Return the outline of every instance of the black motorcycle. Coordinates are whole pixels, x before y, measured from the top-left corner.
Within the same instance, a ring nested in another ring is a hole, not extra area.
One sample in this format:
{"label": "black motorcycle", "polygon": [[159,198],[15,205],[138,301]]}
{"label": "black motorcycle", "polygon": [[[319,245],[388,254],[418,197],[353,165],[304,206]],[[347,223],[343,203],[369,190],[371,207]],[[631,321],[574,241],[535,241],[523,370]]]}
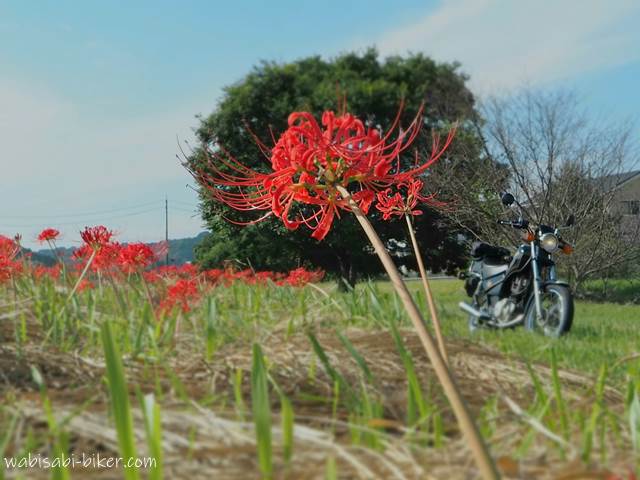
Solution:
{"label": "black motorcycle", "polygon": [[501,202],[508,207],[516,205],[519,210],[519,218],[515,221],[499,220],[499,224],[522,230],[524,242],[513,255],[507,249],[480,242],[474,243],[471,250],[472,262],[468,271],[459,276],[464,279],[466,292],[473,299],[471,304],[460,302],[460,308],[469,314],[469,326],[472,331],[483,327],[503,329],[524,325],[526,329],[541,331],[547,336],[558,337],[568,332],[572,325],[574,310],[573,296],[567,283],[557,280],[555,264],[551,255],[559,251],[569,255],[574,248],[561,238],[560,231],[573,225],[575,220],[572,214],[564,227],[551,227],[543,224],[533,228],[523,216],[523,208],[510,193],[502,193]]}

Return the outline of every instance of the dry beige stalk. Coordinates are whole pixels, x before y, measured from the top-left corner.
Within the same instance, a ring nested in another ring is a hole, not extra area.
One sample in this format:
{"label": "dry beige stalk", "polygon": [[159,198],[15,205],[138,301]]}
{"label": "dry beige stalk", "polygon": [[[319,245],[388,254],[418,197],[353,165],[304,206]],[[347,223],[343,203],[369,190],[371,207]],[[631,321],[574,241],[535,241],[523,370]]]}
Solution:
{"label": "dry beige stalk", "polygon": [[449,365],[448,355],[442,334],[440,321],[437,312],[431,289],[429,284],[425,267],[417,242],[411,220],[410,215],[405,215],[406,221],[417,262],[430,313],[433,324],[440,353],[447,365]]}
{"label": "dry beige stalk", "polygon": [[415,328],[423,346],[434,368],[435,372],[456,417],[461,430],[465,437],[482,477],[486,480],[499,478],[499,473],[484,441],[470,414],[468,407],[457,386],[454,377],[440,354],[434,341],[424,324],[422,316],[401,277],[394,263],[384,245],[366,216],[362,212],[347,190],[341,186],[336,187],[341,195],[350,202],[350,207],[374,248],[383,265]]}

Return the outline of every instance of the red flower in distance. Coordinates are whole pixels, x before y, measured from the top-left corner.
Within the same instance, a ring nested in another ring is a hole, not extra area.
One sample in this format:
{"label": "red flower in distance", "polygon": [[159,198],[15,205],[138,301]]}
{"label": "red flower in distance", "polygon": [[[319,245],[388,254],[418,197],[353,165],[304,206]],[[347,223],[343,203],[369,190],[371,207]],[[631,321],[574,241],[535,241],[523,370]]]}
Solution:
{"label": "red flower in distance", "polygon": [[106,244],[110,242],[115,232],[108,230],[105,226],[99,225],[101,226],[90,227],[86,227],[80,234],[81,237],[84,243],[93,249],[97,249]]}
{"label": "red flower in distance", "polygon": [[[407,170],[402,169],[400,154],[408,148],[417,136],[422,122],[421,110],[406,130],[398,128],[401,109],[389,131],[383,137],[376,129],[366,128],[360,120],[348,113],[337,115],[329,110],[322,115],[321,126],[309,112],[294,112],[289,116],[288,127],[271,150],[259,144],[271,163],[271,173],[263,173],[246,167],[220,146],[216,151],[210,151],[208,170],[190,171],[198,183],[208,190],[213,199],[242,212],[257,211],[267,212],[260,217],[248,222],[233,222],[240,224],[256,223],[272,215],[279,217],[287,228],[294,229],[304,225],[313,231],[312,237],[319,241],[327,235],[335,217],[339,217],[340,210],[351,211],[349,199],[342,196],[338,187],[346,188],[361,210],[366,213],[376,198],[375,193],[419,176],[442,155],[453,139],[454,129],[450,131],[446,141],[442,147],[435,137],[430,159],[420,163],[417,157],[413,166]],[[397,137],[391,139],[397,129]]]}
{"label": "red flower in distance", "polygon": [[[90,267],[92,271],[105,271],[113,268],[118,265],[120,244],[114,243],[106,243],[99,246],[95,249],[87,244],[83,245],[73,252],[72,258],[81,262],[87,262],[92,255],[94,257]],[[76,267],[81,270],[84,266],[80,264]]]}
{"label": "red flower in distance", "polygon": [[313,283],[318,282],[323,278],[325,273],[323,270],[309,271],[304,268],[300,267],[289,272],[289,275],[284,279],[284,283],[294,287],[301,287],[309,283]]}
{"label": "red flower in distance", "polygon": [[18,262],[14,261],[20,250],[19,244],[15,241],[5,236],[0,235],[0,282],[6,281],[14,275],[22,270],[22,264]]}
{"label": "red flower in distance", "polygon": [[90,281],[88,279],[84,278],[80,283],[77,289],[77,292],[82,292],[86,290],[90,290],[95,288],[94,284]]}
{"label": "red flower in distance", "polygon": [[376,208],[383,213],[383,220],[389,220],[392,216],[419,215],[423,213],[421,210],[415,208],[420,203],[424,203],[439,206],[444,205],[434,199],[435,195],[429,195],[425,196],[421,194],[424,185],[422,181],[417,178],[398,184],[394,193],[392,188],[388,188],[382,191],[377,193],[377,199]]}
{"label": "red flower in distance", "polygon": [[114,235],[113,231],[109,230],[104,226],[97,226],[93,227],[86,227],[80,234],[84,244],[73,252],[73,258],[77,260],[88,261],[91,256],[94,256],[91,266],[91,270],[105,272],[118,266],[120,254],[121,245],[116,242],[111,241]]}
{"label": "red flower in distance", "polygon": [[133,243],[119,248],[119,264],[122,270],[126,273],[131,273],[142,270],[152,264],[156,259],[155,255],[151,247],[143,243]]}
{"label": "red flower in distance", "polygon": [[56,240],[60,234],[61,233],[57,230],[53,228],[47,228],[43,230],[42,230],[38,236],[37,239],[40,243],[42,243]]}
{"label": "red flower in distance", "polygon": [[145,279],[148,281],[157,281],[162,279],[175,278],[192,278],[198,275],[198,271],[196,266],[192,264],[187,263],[179,266],[171,265],[166,266],[166,265],[159,266],[148,272],[145,272]]}
{"label": "red flower in distance", "polygon": [[19,252],[20,248],[17,242],[3,235],[0,235],[0,257],[4,258],[8,260],[12,260],[16,257]]}
{"label": "red flower in distance", "polygon": [[48,267],[39,265],[32,269],[33,276],[38,280],[47,277],[56,280],[60,277],[60,267]]}
{"label": "red flower in distance", "polygon": [[180,279],[173,285],[167,289],[167,293],[165,299],[161,302],[160,309],[164,311],[170,311],[176,306],[180,306],[181,310],[185,313],[190,310],[190,303],[198,299],[199,295],[197,284],[195,280]]}

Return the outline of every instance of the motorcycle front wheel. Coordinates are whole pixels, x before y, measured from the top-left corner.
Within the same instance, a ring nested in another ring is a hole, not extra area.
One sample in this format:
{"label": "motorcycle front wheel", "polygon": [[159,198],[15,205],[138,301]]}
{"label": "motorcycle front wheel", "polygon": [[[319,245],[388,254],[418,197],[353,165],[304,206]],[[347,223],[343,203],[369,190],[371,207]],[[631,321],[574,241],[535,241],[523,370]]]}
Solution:
{"label": "motorcycle front wheel", "polygon": [[574,310],[574,306],[572,294],[566,285],[548,285],[540,292],[541,298],[541,317],[538,318],[536,309],[535,296],[532,294],[525,311],[525,317],[524,324],[526,329],[539,332],[550,337],[559,337],[569,332],[572,325]]}

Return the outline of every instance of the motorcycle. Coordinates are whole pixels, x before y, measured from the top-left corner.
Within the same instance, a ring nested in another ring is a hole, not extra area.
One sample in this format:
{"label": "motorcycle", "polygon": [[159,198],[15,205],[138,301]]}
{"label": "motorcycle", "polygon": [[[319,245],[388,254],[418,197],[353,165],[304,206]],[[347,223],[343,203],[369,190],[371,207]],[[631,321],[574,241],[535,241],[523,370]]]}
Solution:
{"label": "motorcycle", "polygon": [[561,238],[561,231],[572,226],[576,220],[571,214],[562,228],[539,225],[533,228],[523,216],[523,208],[510,193],[505,192],[500,195],[504,207],[518,206],[519,214],[517,221],[499,220],[500,225],[508,226],[522,231],[523,242],[513,255],[508,249],[481,242],[474,242],[471,251],[472,262],[467,272],[462,272],[460,278],[465,280],[465,290],[473,303],[460,302],[459,307],[469,315],[469,327],[471,331],[481,328],[507,329],[522,325],[528,330],[541,332],[548,336],[558,337],[569,332],[573,321],[574,309],[573,297],[568,284],[557,279],[555,263],[551,255],[557,252],[571,254],[574,247]]}

